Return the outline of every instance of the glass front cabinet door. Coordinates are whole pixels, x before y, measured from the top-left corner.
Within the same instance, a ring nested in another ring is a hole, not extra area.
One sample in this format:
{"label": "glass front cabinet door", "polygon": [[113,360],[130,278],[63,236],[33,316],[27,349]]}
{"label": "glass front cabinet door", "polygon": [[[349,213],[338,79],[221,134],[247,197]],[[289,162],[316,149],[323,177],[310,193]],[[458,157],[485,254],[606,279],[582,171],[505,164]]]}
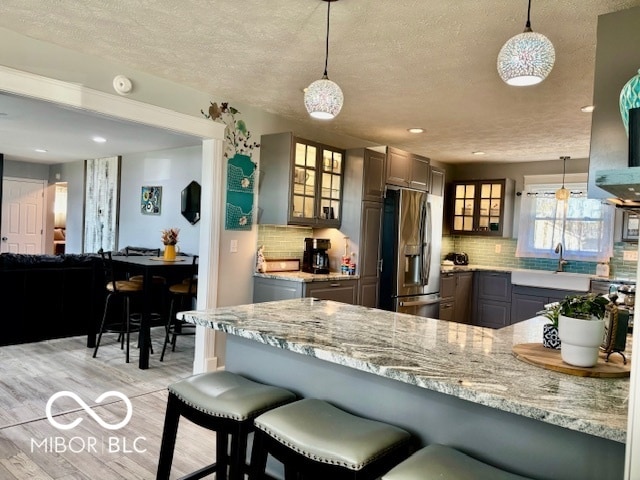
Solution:
{"label": "glass front cabinet door", "polygon": [[460,234],[500,236],[510,235],[512,221],[510,217],[514,182],[508,179],[490,180],[453,182],[453,211],[451,227],[451,234]]}
{"label": "glass front cabinet door", "polygon": [[333,226],[340,226],[342,182],[344,151],[339,149],[295,137],[292,161],[293,165],[291,183],[291,210],[288,224]]}

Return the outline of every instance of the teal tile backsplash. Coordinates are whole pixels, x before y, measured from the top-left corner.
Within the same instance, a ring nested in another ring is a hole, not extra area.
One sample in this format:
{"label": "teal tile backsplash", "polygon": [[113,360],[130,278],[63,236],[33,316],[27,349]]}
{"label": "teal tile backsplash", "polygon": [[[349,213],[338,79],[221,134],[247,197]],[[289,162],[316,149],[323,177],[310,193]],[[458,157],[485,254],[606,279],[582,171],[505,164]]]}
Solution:
{"label": "teal tile backsplash", "polygon": [[[517,240],[509,238],[490,238],[467,236],[444,236],[442,244],[442,258],[449,252],[464,252],[468,254],[472,264],[512,268],[548,270],[555,270],[557,266],[557,259],[517,258],[515,255]],[[636,279],[637,261],[623,261],[623,251],[628,250],[637,250],[637,245],[624,242],[614,243],[614,256],[610,262],[610,277],[615,278],[627,278]],[[565,267],[565,271],[595,275],[597,263],[593,262],[570,261]],[[500,245],[500,253],[495,252],[495,245]]]}

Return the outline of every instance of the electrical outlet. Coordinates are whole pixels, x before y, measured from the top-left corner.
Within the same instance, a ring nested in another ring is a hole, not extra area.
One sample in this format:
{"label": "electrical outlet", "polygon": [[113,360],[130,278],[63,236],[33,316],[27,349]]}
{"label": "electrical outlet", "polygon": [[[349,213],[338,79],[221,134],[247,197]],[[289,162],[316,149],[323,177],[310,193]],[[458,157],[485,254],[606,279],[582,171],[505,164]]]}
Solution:
{"label": "electrical outlet", "polygon": [[495,248],[494,249],[495,253],[501,253],[501,244],[495,244]]}
{"label": "electrical outlet", "polygon": [[230,241],[230,253],[237,253],[238,249],[238,240],[236,239],[234,239]]}
{"label": "electrical outlet", "polygon": [[638,259],[638,252],[634,250],[630,251],[624,251],[623,254],[623,260],[626,261],[637,261]]}

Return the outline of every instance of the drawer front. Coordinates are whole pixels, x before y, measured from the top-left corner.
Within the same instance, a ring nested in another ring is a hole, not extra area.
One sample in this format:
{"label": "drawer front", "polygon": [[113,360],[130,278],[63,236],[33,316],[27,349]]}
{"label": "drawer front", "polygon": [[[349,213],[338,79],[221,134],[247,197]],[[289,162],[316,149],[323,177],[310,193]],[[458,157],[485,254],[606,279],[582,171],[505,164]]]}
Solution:
{"label": "drawer front", "polygon": [[477,272],[475,277],[477,281],[477,290],[478,298],[507,302],[511,302],[511,286],[510,275],[509,273],[487,272]]}
{"label": "drawer front", "polygon": [[344,281],[313,282],[305,285],[305,297],[313,297],[324,300],[331,300],[344,303],[353,304],[357,304],[357,280],[348,280]]}

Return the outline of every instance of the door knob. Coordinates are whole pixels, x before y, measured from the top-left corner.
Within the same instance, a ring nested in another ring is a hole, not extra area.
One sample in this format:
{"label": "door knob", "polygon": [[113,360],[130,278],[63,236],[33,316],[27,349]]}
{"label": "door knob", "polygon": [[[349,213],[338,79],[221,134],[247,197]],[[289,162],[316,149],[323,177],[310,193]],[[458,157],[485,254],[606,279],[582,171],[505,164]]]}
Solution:
{"label": "door knob", "polygon": [[7,240],[8,242],[8,237],[3,236],[1,240],[6,242]]}

